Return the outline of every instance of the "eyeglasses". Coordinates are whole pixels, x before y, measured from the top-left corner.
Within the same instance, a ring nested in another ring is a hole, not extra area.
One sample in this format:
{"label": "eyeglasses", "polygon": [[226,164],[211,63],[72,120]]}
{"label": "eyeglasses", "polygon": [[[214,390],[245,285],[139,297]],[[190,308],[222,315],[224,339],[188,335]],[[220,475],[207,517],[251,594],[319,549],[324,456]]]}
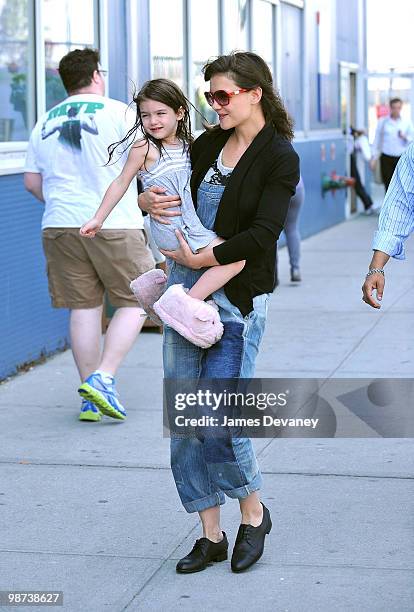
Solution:
{"label": "eyeglasses", "polygon": [[98,69],[98,72],[103,76],[107,76],[108,74],[108,70],[106,70]]}
{"label": "eyeglasses", "polygon": [[240,88],[234,91],[218,90],[214,93],[210,92],[203,92],[206,100],[210,106],[213,106],[214,101],[221,106],[227,106],[230,102],[231,97],[238,94],[243,93],[250,91],[249,89]]}

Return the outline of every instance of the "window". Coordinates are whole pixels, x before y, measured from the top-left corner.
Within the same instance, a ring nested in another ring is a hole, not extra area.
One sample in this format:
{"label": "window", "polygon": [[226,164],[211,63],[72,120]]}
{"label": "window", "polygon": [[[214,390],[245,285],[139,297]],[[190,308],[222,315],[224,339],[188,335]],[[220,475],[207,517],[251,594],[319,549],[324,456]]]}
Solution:
{"label": "window", "polygon": [[250,25],[249,18],[249,9],[250,5],[249,0],[223,0],[223,14],[224,18],[223,37],[223,48],[224,53],[228,53],[233,50],[249,50],[249,29]]}
{"label": "window", "polygon": [[25,0],[0,0],[0,142],[27,141],[33,121],[33,74],[31,74],[30,58],[32,55],[30,46],[29,25],[30,21],[29,10],[29,2]]}
{"label": "window", "polygon": [[57,70],[60,58],[75,48],[93,47],[98,45],[94,38],[94,0],[43,0],[43,21],[45,45],[45,75],[46,111],[54,106],[67,96]]}
{"label": "window", "polygon": [[314,7],[315,18],[313,36],[310,40],[311,53],[315,55],[316,60],[314,66],[310,68],[309,93],[310,129],[319,129],[338,128],[340,124],[339,92],[340,88],[337,60],[337,41],[335,29],[335,5],[329,0],[318,0]]}
{"label": "window", "polygon": [[[192,101],[196,107],[207,120],[211,123],[217,123],[217,115],[213,109],[208,105],[204,97],[204,93],[208,88],[208,83],[204,82],[204,77],[202,73],[202,68],[209,58],[213,57],[219,54],[219,17],[218,4],[217,0],[210,2],[208,6],[208,16],[206,13],[206,5],[197,0],[191,0],[191,38],[192,76]],[[195,119],[194,130],[203,130],[202,119],[198,113],[195,113]]]}
{"label": "window", "polygon": [[281,8],[282,50],[281,67],[281,94],[288,111],[295,123],[295,129],[299,130],[303,128],[302,104],[302,67],[303,63],[302,58],[302,10],[292,5],[282,3]]}
{"label": "window", "polygon": [[268,64],[274,77],[274,72],[273,59],[274,55],[273,46],[275,26],[274,21],[274,8],[272,4],[264,0],[259,0],[254,4],[253,21],[253,51],[262,57]]}
{"label": "window", "polygon": [[0,0],[0,173],[21,170],[30,133],[38,118],[47,110],[67,96],[57,70],[61,57],[71,50],[87,46],[98,47],[98,0],[26,0]]}
{"label": "window", "polygon": [[151,62],[152,78],[167,78],[176,82],[180,88],[184,88],[183,34],[183,7],[182,0],[151,0],[150,5],[150,30]]}

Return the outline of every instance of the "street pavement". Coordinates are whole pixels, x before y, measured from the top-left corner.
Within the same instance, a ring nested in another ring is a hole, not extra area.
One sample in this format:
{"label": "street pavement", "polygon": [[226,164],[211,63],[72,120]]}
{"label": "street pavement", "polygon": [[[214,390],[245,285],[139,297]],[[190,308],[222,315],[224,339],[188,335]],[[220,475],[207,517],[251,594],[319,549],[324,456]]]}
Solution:
{"label": "street pavement", "polygon": [[[414,610],[413,445],[409,438],[383,438],[365,422],[359,423],[364,438],[267,438],[254,441],[264,478],[263,499],[272,513],[273,525],[262,559],[246,574],[231,574],[229,561],[216,564],[202,572],[186,576],[174,573],[177,560],[189,552],[200,531],[197,515],[185,513],[180,504],[169,468],[168,439],[163,438],[162,400],[161,335],[143,332],[117,375],[118,389],[130,415],[124,423],[105,418],[99,423],[78,422],[77,374],[69,350],[0,385],[0,590],[64,591],[64,610],[76,612],[194,610],[205,611],[251,609],[280,612],[389,612]],[[389,262],[382,310],[376,312],[361,301],[361,286],[370,258],[370,243],[378,218],[359,216],[303,242],[301,284],[290,283],[286,248],[279,251],[279,286],[271,300],[267,327],[255,376],[270,378],[304,377],[321,379],[404,378],[413,377],[414,249],[409,247],[407,262]],[[222,510],[222,523],[232,547],[240,518],[236,500],[228,500]],[[336,398],[333,407],[344,415],[358,419]]]}

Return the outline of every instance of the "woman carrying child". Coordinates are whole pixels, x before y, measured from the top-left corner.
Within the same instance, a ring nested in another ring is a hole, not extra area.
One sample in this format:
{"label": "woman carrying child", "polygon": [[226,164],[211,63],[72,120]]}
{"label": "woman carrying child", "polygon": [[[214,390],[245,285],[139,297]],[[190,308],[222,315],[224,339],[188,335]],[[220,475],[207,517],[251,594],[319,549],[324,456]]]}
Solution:
{"label": "woman carrying child", "polygon": [[[168,279],[168,287],[180,285],[191,290],[206,271],[230,265],[240,265],[241,271],[232,276],[224,286],[212,293],[224,330],[221,339],[208,350],[195,346],[169,325],[164,329],[164,378],[169,379],[253,378],[255,361],[264,329],[269,295],[274,289],[276,243],[284,224],[290,201],[299,180],[299,160],[292,146],[293,126],[281,100],[273,87],[271,72],[263,59],[251,52],[237,52],[209,62],[204,68],[204,78],[211,83],[205,98],[218,115],[219,125],[203,133],[191,146],[192,173],[190,187],[198,218],[206,229],[212,230],[225,241],[194,252],[177,231],[180,248],[162,251],[172,262]],[[234,572],[244,571],[258,560],[263,553],[265,536],[271,531],[270,511],[259,501],[262,479],[250,439],[245,438],[205,436],[187,437],[171,435],[171,466],[179,495],[186,511],[200,513],[204,536],[197,540],[191,552],[177,563],[177,572],[188,573],[204,570],[211,561],[227,559],[228,541],[220,526],[220,505],[225,502],[225,496],[238,499],[241,512],[241,522],[232,555],[231,567]],[[177,217],[177,197],[159,195],[161,190],[154,187],[140,195],[140,206],[162,224]]]}

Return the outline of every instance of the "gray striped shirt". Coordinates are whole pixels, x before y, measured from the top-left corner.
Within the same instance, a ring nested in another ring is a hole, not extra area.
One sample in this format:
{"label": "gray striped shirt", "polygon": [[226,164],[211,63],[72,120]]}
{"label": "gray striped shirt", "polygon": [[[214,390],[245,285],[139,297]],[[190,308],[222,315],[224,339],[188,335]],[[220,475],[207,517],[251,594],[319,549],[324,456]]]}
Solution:
{"label": "gray striped shirt", "polygon": [[179,195],[181,199],[181,206],[167,209],[171,211],[179,211],[182,215],[168,218],[170,225],[161,224],[151,217],[150,224],[152,237],[159,249],[175,251],[180,246],[175,233],[176,228],[180,230],[191,249],[195,253],[212,242],[218,236],[214,232],[205,228],[202,224],[196,213],[192,199],[190,186],[191,166],[189,157],[188,146],[184,147],[182,145],[178,147],[168,147],[163,150],[158,162],[148,171],[139,171],[138,176],[142,181],[144,189],[154,186],[165,188],[168,195]]}

